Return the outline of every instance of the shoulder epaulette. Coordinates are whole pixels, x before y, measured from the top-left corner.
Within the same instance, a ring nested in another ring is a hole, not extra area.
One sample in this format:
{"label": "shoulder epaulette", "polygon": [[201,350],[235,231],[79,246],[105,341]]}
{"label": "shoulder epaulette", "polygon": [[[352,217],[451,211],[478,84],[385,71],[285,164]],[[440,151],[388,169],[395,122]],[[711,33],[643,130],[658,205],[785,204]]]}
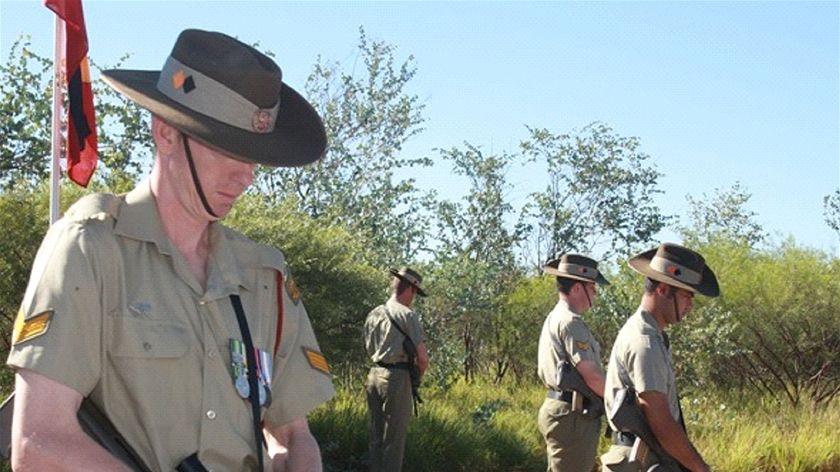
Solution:
{"label": "shoulder epaulette", "polygon": [[71,206],[66,212],[64,217],[70,220],[77,221],[81,221],[93,219],[103,220],[109,217],[116,220],[118,213],[119,207],[122,200],[119,196],[108,193],[94,193],[86,196],[80,199]]}
{"label": "shoulder epaulette", "polygon": [[248,264],[253,266],[273,268],[282,273],[285,277],[289,277],[288,268],[284,254],[278,249],[268,245],[257,242],[246,236],[240,232],[226,226],[222,226],[225,236],[231,243],[241,245],[249,249],[244,253],[249,255]]}

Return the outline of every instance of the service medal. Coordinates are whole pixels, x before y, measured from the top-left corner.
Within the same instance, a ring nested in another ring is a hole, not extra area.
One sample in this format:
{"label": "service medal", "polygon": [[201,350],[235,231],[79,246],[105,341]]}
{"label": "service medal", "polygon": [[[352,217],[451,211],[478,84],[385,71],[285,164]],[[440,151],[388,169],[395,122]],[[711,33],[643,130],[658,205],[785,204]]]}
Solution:
{"label": "service medal", "polygon": [[247,377],[242,376],[237,378],[234,383],[236,390],[240,396],[244,399],[248,399],[250,395],[250,387],[248,382]]}
{"label": "service medal", "polygon": [[259,404],[262,406],[266,406],[267,396],[267,389],[265,385],[263,384],[258,384],[259,398]]}

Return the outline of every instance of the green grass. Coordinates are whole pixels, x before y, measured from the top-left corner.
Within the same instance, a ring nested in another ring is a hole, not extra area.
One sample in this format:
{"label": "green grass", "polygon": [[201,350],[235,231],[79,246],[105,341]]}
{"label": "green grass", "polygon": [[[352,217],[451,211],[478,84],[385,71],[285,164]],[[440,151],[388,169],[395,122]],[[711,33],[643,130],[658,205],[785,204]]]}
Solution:
{"label": "green grass", "polygon": [[840,449],[836,429],[840,422],[840,400],[836,400],[827,408],[812,413],[807,405],[794,408],[786,403],[747,401],[737,411],[703,402],[692,406],[699,411],[697,428],[689,426],[692,431],[697,429],[698,434],[692,436],[699,448],[716,470],[727,471],[757,470],[769,472],[831,472],[840,470]]}
{"label": "green grass", "polygon": [[[540,472],[545,470],[544,445],[536,425],[536,416],[545,392],[536,383],[495,385],[489,382],[479,381],[472,384],[457,382],[447,391],[424,389],[426,402],[410,426],[404,471],[411,472],[463,471]],[[840,399],[825,409],[812,414],[807,407],[798,408],[764,399],[745,401],[739,397],[726,401],[710,395],[700,400],[684,399],[683,403],[691,438],[716,472],[828,472],[840,470],[840,460],[835,429],[840,423]],[[340,381],[338,397],[310,416],[311,428],[322,446],[326,471],[364,471],[367,435],[365,402],[362,384],[361,380],[353,383]],[[609,446],[609,440],[602,438],[598,453],[603,453]]]}
{"label": "green grass", "polygon": [[[507,388],[489,385],[457,383],[446,391],[427,389],[423,392],[425,403],[420,406],[420,412],[410,425],[404,472],[441,471],[462,471],[513,472],[545,469],[540,435],[535,428],[537,411],[542,400],[540,389],[532,388],[522,391],[514,386]],[[367,449],[367,414],[363,388],[360,381],[356,387],[348,388],[340,387],[336,398],[309,417],[312,430],[322,446],[326,471],[366,471],[365,457]]]}

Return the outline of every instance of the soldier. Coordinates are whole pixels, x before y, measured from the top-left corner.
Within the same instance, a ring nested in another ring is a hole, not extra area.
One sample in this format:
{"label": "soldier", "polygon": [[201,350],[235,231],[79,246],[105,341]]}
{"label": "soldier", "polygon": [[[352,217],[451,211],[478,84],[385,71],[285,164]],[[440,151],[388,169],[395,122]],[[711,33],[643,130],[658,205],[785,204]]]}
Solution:
{"label": "soldier", "polygon": [[[410,307],[416,294],[425,298],[426,294],[421,287],[422,277],[411,268],[403,267],[398,270],[392,268],[391,295],[386,303],[373,309],[366,318],[364,329],[366,351],[374,365],[370,369],[366,384],[366,392],[369,411],[369,451],[371,472],[399,472],[402,467],[406,437],[416,393],[412,388],[412,380],[417,384],[427,368],[429,362],[423,329],[418,315]],[[406,343],[406,337],[417,351],[415,355],[410,354],[411,346]]]}
{"label": "soldier", "polygon": [[538,352],[538,375],[549,391],[540,409],[538,417],[539,428],[545,440],[549,472],[590,472],[594,466],[600,428],[600,409],[592,400],[581,397],[581,403],[575,407],[572,399],[581,392],[560,389],[560,365],[565,362],[571,363],[591,390],[603,397],[604,377],[600,357],[600,347],[582,318],[582,314],[593,307],[597,294],[597,284],[606,285],[610,284],[599,271],[597,262],[590,258],[575,254],[563,254],[558,258],[548,261],[543,269],[546,274],[555,275],[559,300],[553,310],[547,315],[541,331]]}
{"label": "soldier", "polygon": [[[686,434],[678,397],[668,338],[664,330],[668,326],[682,321],[693,306],[693,298],[696,293],[715,298],[720,293],[716,277],[701,255],[690,249],[671,243],[663,243],[659,247],[642,253],[629,260],[630,268],[645,276],[644,292],[639,308],[626,322],[618,334],[611,353],[607,371],[605,390],[605,404],[608,411],[612,408],[616,392],[623,388],[632,387],[638,394],[638,403],[651,430],[665,451],[685,467],[694,472],[705,472],[710,470]],[[645,471],[659,460],[652,450],[642,460],[630,461],[631,450],[636,438],[629,433],[614,433],[614,444],[601,458],[604,472],[630,472]]]}
{"label": "soldier", "polygon": [[[16,370],[16,397],[13,426],[13,469],[21,471],[123,471],[129,469],[82,432],[76,415],[84,396],[95,402],[151,471],[172,471],[184,460],[201,462],[209,469],[234,471],[273,469],[321,471],[320,450],[307,425],[306,414],[335,394],[330,375],[283,254],[219,224],[252,181],[256,165],[294,166],[316,161],[325,151],[326,137],[321,120],[311,105],[284,82],[275,61],[240,41],[220,33],[188,29],[181,34],[161,71],[111,70],[102,72],[107,83],[151,113],[156,154],[150,178],[125,195],[96,194],[81,199],[50,229],[38,253],[14,331],[8,364]],[[263,446],[263,432],[269,441],[269,452]]]}

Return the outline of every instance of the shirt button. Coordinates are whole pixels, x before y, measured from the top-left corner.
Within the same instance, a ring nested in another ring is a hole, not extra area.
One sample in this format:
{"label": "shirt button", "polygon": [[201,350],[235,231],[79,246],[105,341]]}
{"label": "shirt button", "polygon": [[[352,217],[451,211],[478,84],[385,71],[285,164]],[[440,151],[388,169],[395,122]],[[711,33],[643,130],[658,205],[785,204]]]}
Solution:
{"label": "shirt button", "polygon": [[203,306],[206,305],[206,301],[202,300],[200,300],[199,303],[199,305]]}
{"label": "shirt button", "polygon": [[207,418],[211,420],[214,420],[216,417],[216,412],[213,410],[208,410],[206,413]]}
{"label": "shirt button", "polygon": [[208,353],[208,357],[213,358],[217,357],[216,356],[215,350],[211,349]]}

